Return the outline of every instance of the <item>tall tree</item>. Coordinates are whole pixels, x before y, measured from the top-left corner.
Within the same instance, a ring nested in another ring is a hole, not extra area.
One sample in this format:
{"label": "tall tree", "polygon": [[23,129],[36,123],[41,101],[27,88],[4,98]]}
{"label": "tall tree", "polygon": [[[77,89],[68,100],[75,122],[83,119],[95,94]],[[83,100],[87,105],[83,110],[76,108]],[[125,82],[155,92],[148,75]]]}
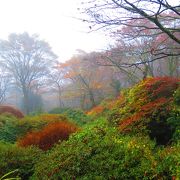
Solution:
{"label": "tall tree", "polygon": [[12,76],[14,81],[22,91],[24,99],[24,104],[26,113],[28,114],[30,109],[29,108],[29,93],[33,91],[33,88],[37,87],[38,84],[42,83],[42,82],[44,78],[48,73],[50,67],[53,62],[57,57],[52,51],[51,48],[48,43],[44,41],[39,39],[38,35],[33,35],[31,36],[27,33],[26,32],[22,34],[11,34],[9,35],[8,40],[0,40],[0,65],[8,71],[11,76]]}

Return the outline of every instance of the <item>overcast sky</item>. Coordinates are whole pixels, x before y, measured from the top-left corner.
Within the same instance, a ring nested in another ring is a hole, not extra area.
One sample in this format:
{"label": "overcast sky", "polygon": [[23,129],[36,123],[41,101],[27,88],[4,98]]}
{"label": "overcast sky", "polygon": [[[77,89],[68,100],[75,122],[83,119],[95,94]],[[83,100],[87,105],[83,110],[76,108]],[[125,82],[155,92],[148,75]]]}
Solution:
{"label": "overcast sky", "polygon": [[81,0],[0,0],[0,39],[7,39],[8,35],[13,32],[17,33],[21,33],[26,31],[30,34],[36,33],[40,35],[40,38],[46,40],[52,47],[54,52],[59,56],[59,60],[62,61],[66,60],[76,53],[76,49],[82,49],[88,52],[95,50],[105,49],[108,44],[109,40],[106,36],[100,33],[101,32],[88,33],[88,25],[71,17],[78,17],[80,12],[76,9],[81,6],[80,5]]}

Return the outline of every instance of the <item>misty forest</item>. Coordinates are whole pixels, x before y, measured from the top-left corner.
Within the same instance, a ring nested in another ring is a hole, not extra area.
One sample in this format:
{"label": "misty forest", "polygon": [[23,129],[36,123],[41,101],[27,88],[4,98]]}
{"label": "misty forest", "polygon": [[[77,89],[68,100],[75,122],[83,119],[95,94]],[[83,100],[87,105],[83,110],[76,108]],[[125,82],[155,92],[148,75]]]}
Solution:
{"label": "misty forest", "polygon": [[37,33],[31,34],[27,31],[23,33],[14,32],[10,33],[7,39],[0,39],[0,180],[67,180],[74,180],[78,179],[89,180],[180,180],[180,4],[174,5],[172,1],[162,0],[92,0],[82,2],[79,8],[79,14],[77,19],[87,25],[89,33],[98,31],[110,37],[112,41],[106,50],[87,52],[81,48],[69,59],[63,62],[59,61],[58,56],[51,47],[51,43],[44,40]]}

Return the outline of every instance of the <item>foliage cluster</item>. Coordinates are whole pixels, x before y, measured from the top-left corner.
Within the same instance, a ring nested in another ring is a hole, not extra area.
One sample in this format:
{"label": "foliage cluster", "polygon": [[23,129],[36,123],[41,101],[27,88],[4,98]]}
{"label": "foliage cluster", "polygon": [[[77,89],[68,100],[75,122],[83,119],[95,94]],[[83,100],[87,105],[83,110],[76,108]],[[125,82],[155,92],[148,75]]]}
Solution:
{"label": "foliage cluster", "polygon": [[33,131],[37,131],[41,129],[46,125],[51,122],[66,121],[67,119],[65,116],[61,115],[45,114],[41,114],[43,115],[33,116],[27,116],[22,119],[18,119],[12,116],[8,115],[0,115],[0,140],[3,140],[7,142],[14,142],[19,138],[23,136],[28,132]]}
{"label": "foliage cluster", "polygon": [[34,164],[37,163],[42,152],[38,149],[34,147],[25,148],[17,147],[16,145],[3,142],[0,142],[0,176],[2,176],[10,171],[15,171],[13,170],[18,169],[18,173],[20,177],[24,180],[27,180],[32,174],[34,170]]}
{"label": "foliage cluster", "polygon": [[111,103],[115,100],[113,100],[110,98],[103,100],[100,104],[94,107],[86,113],[88,116],[97,117],[102,116],[106,116],[107,112],[111,109]]}
{"label": "foliage cluster", "polygon": [[156,149],[155,143],[147,137],[140,137],[122,136],[116,128],[110,127],[106,124],[109,124],[100,118],[100,120],[91,125],[87,126],[84,130],[70,137],[69,140],[55,147],[48,153],[42,156],[38,163],[35,166],[35,172],[32,178],[36,180],[41,179],[45,180],[56,179],[166,179],[179,176],[178,168],[179,162],[178,156],[179,152],[179,146],[169,147],[163,150],[159,149]]}
{"label": "foliage cluster", "polygon": [[173,98],[174,91],[178,88],[178,83],[180,80],[175,78],[165,77],[158,77],[154,78],[148,78],[144,80],[130,89],[123,92],[118,100],[112,106],[112,111],[108,114],[110,114],[108,118],[110,122],[114,124],[118,124],[120,131],[124,133],[131,133],[138,134],[136,133],[144,134],[148,134],[151,138],[156,140],[158,144],[167,144],[173,135],[174,131],[172,127],[174,123],[168,124],[168,120],[172,115],[175,106]]}
{"label": "foliage cluster", "polygon": [[37,146],[38,147],[43,150],[47,150],[51,148],[54,144],[59,142],[60,141],[67,140],[70,134],[71,134],[77,131],[78,129],[78,127],[72,123],[65,121],[58,121],[60,122],[56,122],[50,123],[41,130],[36,132],[30,132],[25,135],[25,136],[18,140],[18,145],[23,147],[27,147],[31,145]]}
{"label": "foliage cluster", "polygon": [[15,117],[9,114],[3,114],[5,115],[0,115],[0,140],[8,142],[15,142],[18,134],[19,132],[18,133],[19,128],[14,128],[16,127],[16,123],[20,120]]}
{"label": "foliage cluster", "polygon": [[87,123],[91,120],[90,117],[87,116],[83,111],[79,109],[65,108],[55,108],[50,111],[48,112],[51,114],[64,114],[70,121],[74,122],[78,125],[81,126]]}
{"label": "foliage cluster", "polygon": [[1,105],[0,108],[0,114],[10,114],[18,118],[23,118],[24,116],[24,114],[18,109],[14,107],[10,106]]}

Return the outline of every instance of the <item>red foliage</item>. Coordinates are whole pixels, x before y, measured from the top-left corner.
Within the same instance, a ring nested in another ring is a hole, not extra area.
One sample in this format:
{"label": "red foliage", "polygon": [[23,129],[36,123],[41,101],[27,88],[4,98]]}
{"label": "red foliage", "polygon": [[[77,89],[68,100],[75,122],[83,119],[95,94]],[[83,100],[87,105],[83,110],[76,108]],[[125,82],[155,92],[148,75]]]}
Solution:
{"label": "red foliage", "polygon": [[[174,91],[178,88],[180,80],[179,78],[165,77],[156,77],[154,78],[148,78],[143,81],[139,84],[134,87],[134,90],[132,89],[131,93],[133,93],[133,100],[131,100],[131,102],[126,104],[123,111],[121,112],[126,112],[125,116],[120,120],[119,127],[121,131],[126,132],[137,130],[138,131],[145,128],[149,122],[159,121],[157,120],[160,119],[165,121],[168,117],[170,113],[173,108],[173,95]],[[127,96],[129,95],[128,93]]]}
{"label": "red foliage", "polygon": [[144,113],[142,112],[138,113],[137,113],[128,118],[123,120],[119,127],[121,131],[125,132],[129,131],[129,126],[136,122],[140,121],[141,119],[144,115]]}
{"label": "red foliage", "polygon": [[7,113],[12,115],[18,118],[23,118],[24,116],[24,114],[19,110],[11,106],[0,106],[0,114],[2,114]]}
{"label": "red foliage", "polygon": [[149,93],[153,99],[161,97],[172,97],[173,92],[174,94],[175,89],[177,89],[179,85],[178,86],[178,82],[180,82],[180,79],[176,78],[168,77],[156,77],[154,78],[150,78],[146,79],[144,83],[145,83],[145,88]]}
{"label": "red foliage", "polygon": [[148,118],[152,118],[153,115],[158,114],[158,116],[164,116],[170,112],[171,108],[169,104],[171,104],[172,99],[171,98],[169,99],[163,98],[159,98],[152,102],[146,104],[142,106],[140,112],[137,112],[133,114],[133,115],[126,119],[122,120],[119,127],[121,128],[119,129],[124,131],[124,132],[128,130],[130,125],[132,125],[137,122],[142,121],[143,118],[147,119]]}
{"label": "red foliage", "polygon": [[47,150],[51,148],[53,145],[59,141],[67,140],[69,137],[69,135],[77,131],[78,129],[78,127],[71,123],[70,122],[60,121],[61,122],[56,122],[48,124],[45,128],[40,131],[36,132],[31,132],[25,135],[25,137],[24,137],[18,141],[18,145],[24,147],[26,147],[32,145],[38,146],[39,148],[43,150]]}
{"label": "red foliage", "polygon": [[145,115],[148,116],[156,112],[166,111],[164,112],[167,113],[171,110],[171,102],[174,100],[171,98],[168,99],[163,97],[162,98],[156,99],[156,100],[146,104],[141,107],[141,111],[144,112]]}

